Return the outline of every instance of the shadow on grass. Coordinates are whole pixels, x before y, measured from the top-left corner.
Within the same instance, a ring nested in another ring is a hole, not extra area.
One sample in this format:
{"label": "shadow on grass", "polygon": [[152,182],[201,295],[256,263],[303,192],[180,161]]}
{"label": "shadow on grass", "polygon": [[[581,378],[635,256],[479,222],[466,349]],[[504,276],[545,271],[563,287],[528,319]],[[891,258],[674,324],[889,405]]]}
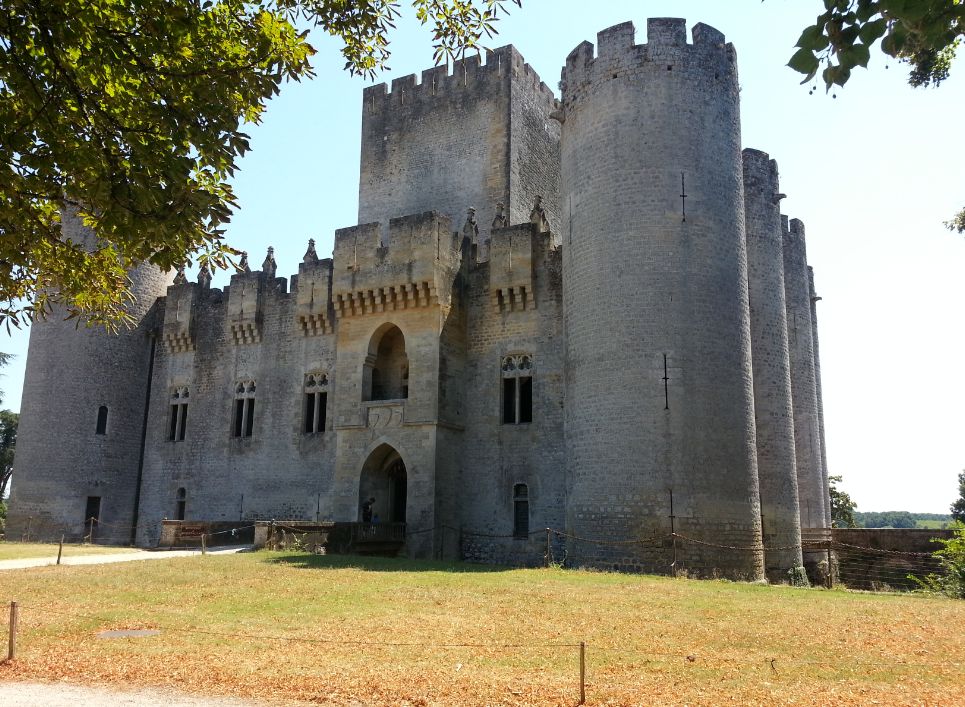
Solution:
{"label": "shadow on grass", "polygon": [[461,562],[424,560],[355,555],[318,555],[307,553],[285,553],[265,552],[264,562],[317,570],[336,569],[355,569],[374,572],[438,572],[461,573],[486,573],[511,571],[517,568],[495,565],[486,565]]}

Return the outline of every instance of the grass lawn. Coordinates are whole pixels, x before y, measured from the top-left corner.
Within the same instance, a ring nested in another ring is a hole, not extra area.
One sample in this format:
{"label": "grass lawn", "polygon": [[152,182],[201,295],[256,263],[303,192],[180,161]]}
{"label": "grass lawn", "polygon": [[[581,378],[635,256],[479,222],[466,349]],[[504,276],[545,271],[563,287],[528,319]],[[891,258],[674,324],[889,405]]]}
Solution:
{"label": "grass lawn", "polygon": [[[193,692],[332,704],[577,704],[579,692],[578,642],[587,641],[587,704],[965,704],[965,602],[909,595],[880,595],[562,570],[507,570],[493,567],[262,552],[83,567],[46,567],[0,574],[0,602],[15,598],[22,603],[18,661],[0,667],[0,680],[67,680],[100,684],[173,686]],[[161,635],[145,638],[99,639],[102,629],[159,628]]]}
{"label": "grass lawn", "polygon": [[[58,543],[27,543],[2,541],[0,545],[0,560],[5,560],[35,558],[56,558],[58,551]],[[64,544],[63,557],[72,556],[110,554],[133,552],[142,552],[136,548],[78,544]]]}

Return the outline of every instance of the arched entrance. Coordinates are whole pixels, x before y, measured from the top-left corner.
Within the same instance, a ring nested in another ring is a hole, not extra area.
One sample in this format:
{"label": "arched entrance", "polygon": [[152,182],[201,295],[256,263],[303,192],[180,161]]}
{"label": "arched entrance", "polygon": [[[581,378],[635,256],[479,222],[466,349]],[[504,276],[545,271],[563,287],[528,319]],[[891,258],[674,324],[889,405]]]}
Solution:
{"label": "arched entrance", "polygon": [[371,453],[362,468],[359,486],[358,520],[362,522],[383,523],[406,523],[407,487],[407,474],[405,465],[399,453],[388,444],[382,444]]}

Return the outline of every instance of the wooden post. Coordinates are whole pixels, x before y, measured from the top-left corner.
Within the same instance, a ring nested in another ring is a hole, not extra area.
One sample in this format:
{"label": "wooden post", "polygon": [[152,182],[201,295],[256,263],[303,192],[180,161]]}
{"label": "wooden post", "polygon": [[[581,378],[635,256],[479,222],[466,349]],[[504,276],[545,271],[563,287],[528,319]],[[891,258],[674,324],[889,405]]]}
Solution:
{"label": "wooden post", "polygon": [[833,586],[833,577],[832,554],[832,542],[829,540],[827,548],[827,588],[832,590]]}
{"label": "wooden post", "polygon": [[24,542],[29,542],[30,538],[30,533],[32,520],[32,516],[28,516],[26,529],[24,537]]}
{"label": "wooden post", "polygon": [[58,554],[56,564],[59,565],[61,564],[61,560],[63,548],[64,538],[64,534],[62,534],[59,545]]}
{"label": "wooden post", "polygon": [[16,657],[16,642],[18,627],[19,609],[17,601],[11,601],[10,606],[9,631],[8,656],[7,660],[13,662]]}
{"label": "wooden post", "polygon": [[201,539],[201,551],[202,555],[206,555],[206,535],[202,532]]}
{"label": "wooden post", "polygon": [[93,533],[95,520],[95,516],[91,516],[89,523],[90,528],[89,530],[88,541],[89,545],[93,543]]}
{"label": "wooden post", "polygon": [[551,561],[551,529],[546,527],[546,567],[549,568]]}
{"label": "wooden post", "polygon": [[585,704],[585,642],[581,640],[580,645],[580,698],[579,705]]}
{"label": "wooden post", "polygon": [[672,553],[671,576],[676,578],[677,574],[677,537],[675,531],[675,518],[673,500],[673,490],[669,488],[670,502],[670,516],[669,514],[672,543]]}

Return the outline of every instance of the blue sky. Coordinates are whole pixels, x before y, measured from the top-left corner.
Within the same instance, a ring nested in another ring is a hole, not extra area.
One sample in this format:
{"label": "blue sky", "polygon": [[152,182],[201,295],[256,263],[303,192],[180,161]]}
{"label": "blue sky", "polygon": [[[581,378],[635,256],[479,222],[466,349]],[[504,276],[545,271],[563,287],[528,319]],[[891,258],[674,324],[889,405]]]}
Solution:
{"label": "blue sky", "polygon": [[[715,26],[736,46],[742,94],[743,145],[766,151],[779,162],[784,212],[804,221],[819,294],[819,317],[829,466],[863,510],[946,511],[957,494],[957,474],[965,465],[965,329],[963,325],[965,238],[943,229],[942,222],[965,204],[965,163],[962,159],[961,116],[965,114],[965,62],[959,61],[940,89],[910,89],[905,67],[874,51],[869,71],[858,70],[835,98],[799,85],[799,76],[784,66],[800,33],[824,7],[820,0],[639,1],[528,0],[500,23],[500,34],[490,46],[513,43],[554,91],[565,55],[584,39],[595,43],[595,32],[628,19],[636,22],[638,42],[645,42],[646,17],[674,16]],[[270,106],[262,125],[251,128],[253,150],[243,161],[235,183],[241,206],[228,229],[229,241],[260,263],[269,244],[275,247],[279,275],[294,274],[309,237],[316,238],[319,255],[331,253],[334,229],[356,224],[361,92],[369,83],[344,73],[337,43],[316,31],[310,39],[317,48],[315,80],[286,85]],[[391,68],[378,82],[431,67],[431,36],[407,13],[392,38]],[[18,355],[0,380],[7,407],[19,409],[27,335],[0,333],[0,349]],[[227,274],[217,274],[214,286],[227,284]]]}

